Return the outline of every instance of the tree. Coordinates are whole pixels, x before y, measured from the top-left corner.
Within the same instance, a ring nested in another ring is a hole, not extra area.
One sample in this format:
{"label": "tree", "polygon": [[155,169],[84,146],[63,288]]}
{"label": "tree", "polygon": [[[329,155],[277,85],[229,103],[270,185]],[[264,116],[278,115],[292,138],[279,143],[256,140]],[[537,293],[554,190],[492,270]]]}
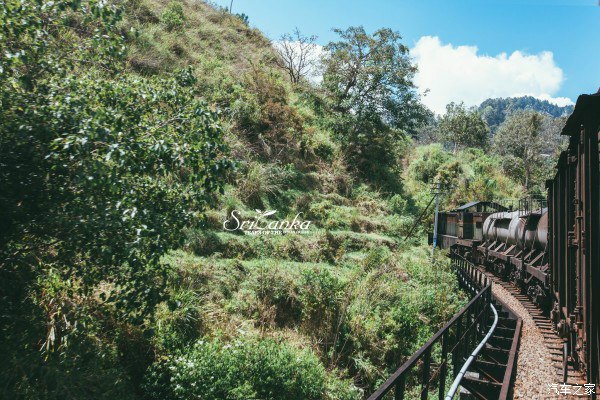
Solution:
{"label": "tree", "polygon": [[[7,362],[0,366],[0,382],[5,394],[24,384],[35,398],[45,398],[46,386],[63,386],[52,378],[69,375],[80,366],[70,369],[65,352],[89,342],[99,324],[107,324],[101,335],[114,335],[115,323],[143,326],[162,297],[167,270],[160,257],[182,243],[181,229],[198,224],[214,192],[223,188],[222,172],[227,170],[226,147],[217,117],[197,96],[193,71],[182,71],[167,77],[141,78],[124,72],[124,42],[117,27],[119,11],[101,0],[60,0],[53,2],[26,2],[7,0],[1,19],[4,27],[0,53],[0,118],[0,302],[1,351]],[[97,360],[97,347],[92,343],[74,359]],[[69,396],[76,397],[80,388],[69,387]],[[83,387],[89,379],[72,380]]]}
{"label": "tree", "polygon": [[345,30],[335,29],[341,40],[329,43],[325,48],[328,54],[324,59],[324,70],[323,86],[327,93],[331,110],[335,117],[332,122],[332,126],[353,165],[365,176],[371,179],[384,169],[397,163],[394,151],[399,139],[408,134],[412,135],[425,119],[427,112],[421,104],[412,79],[416,70],[410,58],[408,47],[401,43],[401,35],[387,28],[376,31],[373,35],[368,35],[362,27],[351,27]]}
{"label": "tree", "polygon": [[277,63],[279,67],[286,71],[292,83],[297,84],[304,78],[306,78],[309,74],[314,72],[314,69],[318,61],[317,56],[318,45],[316,44],[317,36],[305,36],[296,28],[292,34],[287,34],[282,35],[279,41],[275,43],[275,48],[278,53]]}
{"label": "tree", "polygon": [[494,138],[493,144],[495,152],[505,158],[505,168],[510,175],[521,181],[528,191],[532,183],[532,178],[535,171],[543,159],[543,151],[545,144],[544,126],[545,120],[545,116],[539,112],[533,111],[517,111],[509,116],[499,127]]}
{"label": "tree", "polygon": [[449,103],[446,108],[446,114],[439,120],[439,128],[441,135],[446,141],[454,144],[454,153],[460,147],[466,147],[485,148],[488,143],[489,128],[482,116],[475,108],[467,109],[463,103],[458,104],[454,103]]}

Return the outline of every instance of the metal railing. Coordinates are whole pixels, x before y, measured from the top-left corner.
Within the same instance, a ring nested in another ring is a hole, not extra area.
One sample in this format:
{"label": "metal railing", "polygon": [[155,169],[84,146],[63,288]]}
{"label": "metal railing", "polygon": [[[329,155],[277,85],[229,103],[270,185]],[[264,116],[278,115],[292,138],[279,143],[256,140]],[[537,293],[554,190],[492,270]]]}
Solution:
{"label": "metal railing", "polygon": [[507,212],[518,211],[520,216],[527,215],[531,213],[541,213],[544,208],[547,208],[547,198],[542,197],[530,195],[525,197],[516,199],[502,199],[494,201],[495,203],[499,204],[507,209],[506,213]]}
{"label": "metal railing", "polygon": [[544,208],[547,208],[547,199],[542,197],[534,196],[530,196],[520,199],[519,204],[519,216],[523,216],[528,215],[532,213],[536,213],[541,214]]}
{"label": "metal railing", "polygon": [[492,299],[491,283],[486,276],[471,263],[457,255],[452,255],[452,263],[455,267],[461,287],[472,295],[472,299],[426,343],[415,353],[378,388],[368,399],[372,400],[385,399],[404,399],[407,390],[411,398],[427,399],[432,395],[436,395],[441,400],[445,399],[446,387],[450,385],[468,356],[486,334],[488,323],[492,317],[490,306]]}

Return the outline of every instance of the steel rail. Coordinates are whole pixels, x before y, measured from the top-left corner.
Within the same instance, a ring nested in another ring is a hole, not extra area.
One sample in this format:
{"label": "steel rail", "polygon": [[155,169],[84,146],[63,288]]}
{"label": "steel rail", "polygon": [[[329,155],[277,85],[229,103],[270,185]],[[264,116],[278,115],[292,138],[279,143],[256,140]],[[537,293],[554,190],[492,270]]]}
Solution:
{"label": "steel rail", "polygon": [[490,307],[494,314],[494,321],[490,329],[487,334],[471,354],[466,361],[456,377],[445,398],[445,400],[452,400],[459,386],[461,381],[471,364],[475,359],[481,350],[492,336],[497,325],[499,317],[494,305],[490,303]]}

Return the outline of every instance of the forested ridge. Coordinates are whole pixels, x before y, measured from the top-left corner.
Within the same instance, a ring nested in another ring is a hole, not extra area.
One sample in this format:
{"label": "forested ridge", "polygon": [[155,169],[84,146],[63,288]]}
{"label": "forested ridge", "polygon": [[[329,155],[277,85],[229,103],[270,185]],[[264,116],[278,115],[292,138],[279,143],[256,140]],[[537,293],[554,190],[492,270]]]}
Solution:
{"label": "forested ridge", "polygon": [[[478,109],[450,103],[444,116],[436,116],[424,106],[412,81],[416,68],[399,32],[385,28],[369,33],[359,26],[336,29],[338,39],[324,46],[325,57],[313,65],[324,78],[316,84],[303,69],[285,62],[281,47],[250,26],[252,16],[236,15],[206,2],[189,0],[59,1],[47,2],[4,0],[0,34],[0,349],[0,397],[15,399],[360,399],[371,392],[465,303],[443,253],[430,260],[425,236],[432,218],[417,219],[431,201],[431,185],[440,181],[445,188],[442,209],[474,200],[494,200],[541,193],[562,143],[558,134],[564,114],[488,101]],[[276,235],[249,235],[224,229],[234,210],[243,219],[291,220],[297,216],[311,224],[307,232]],[[316,39],[297,32],[289,37],[310,44]]]}
{"label": "forested ridge", "polygon": [[488,99],[481,103],[478,109],[483,115],[488,125],[493,132],[504,122],[507,116],[517,111],[524,110],[536,111],[551,117],[556,118],[565,117],[569,115],[573,112],[574,106],[558,106],[546,100],[537,99],[531,96],[525,96],[521,97]]}

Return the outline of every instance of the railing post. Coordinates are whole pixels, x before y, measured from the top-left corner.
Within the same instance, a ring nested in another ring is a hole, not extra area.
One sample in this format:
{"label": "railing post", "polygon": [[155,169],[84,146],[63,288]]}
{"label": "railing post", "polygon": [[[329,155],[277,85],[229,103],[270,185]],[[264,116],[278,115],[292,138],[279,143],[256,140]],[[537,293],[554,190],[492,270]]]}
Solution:
{"label": "railing post", "polygon": [[487,304],[486,301],[485,296],[482,296],[481,300],[481,304],[479,320],[479,333],[482,338],[485,334],[486,330],[487,330],[484,324],[485,316],[487,308]]}
{"label": "railing post", "polygon": [[480,327],[478,323],[479,321],[479,316],[481,312],[481,297],[479,297],[475,308],[474,329],[475,342],[477,342],[477,339],[480,332]]}
{"label": "railing post", "polygon": [[473,348],[476,342],[477,342],[478,332],[478,328],[477,324],[478,320],[479,308],[481,304],[481,297],[479,297],[476,305],[473,317],[472,341],[469,347],[469,349]]}
{"label": "railing post", "polygon": [[399,378],[397,383],[396,384],[394,394],[394,400],[403,400],[404,398],[405,384],[405,376],[403,373]]}
{"label": "railing post", "polygon": [[460,315],[456,322],[456,336],[454,349],[453,356],[453,374],[455,378],[459,372],[458,365],[460,359],[458,358],[462,357],[462,348],[461,344],[462,328],[462,315]]}
{"label": "railing post", "polygon": [[442,349],[441,362],[442,362],[441,366],[439,382],[438,396],[439,400],[444,400],[445,392],[445,384],[447,372],[447,368],[448,362],[447,358],[448,348],[448,342],[449,336],[446,330],[442,336]]}
{"label": "railing post", "polygon": [[423,364],[422,379],[422,383],[421,400],[427,400],[428,397],[429,383],[430,364],[431,358],[431,347],[428,347],[424,355]]}
{"label": "railing post", "polygon": [[483,297],[484,304],[483,305],[483,309],[481,327],[482,331],[481,329],[482,335],[487,329],[487,316],[488,310],[487,293],[487,289]]}

